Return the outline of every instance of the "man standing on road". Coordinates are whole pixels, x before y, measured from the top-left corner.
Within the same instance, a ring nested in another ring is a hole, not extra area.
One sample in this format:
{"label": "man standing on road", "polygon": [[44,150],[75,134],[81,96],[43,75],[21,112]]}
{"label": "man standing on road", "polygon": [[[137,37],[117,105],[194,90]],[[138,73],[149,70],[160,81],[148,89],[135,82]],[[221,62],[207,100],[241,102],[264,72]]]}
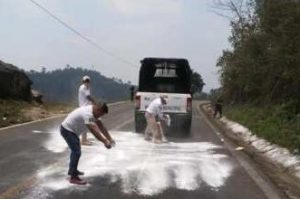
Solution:
{"label": "man standing on road", "polygon": [[214,111],[214,118],[218,117],[216,116],[219,115],[219,118],[222,118],[222,110],[223,102],[221,97],[219,97],[216,102],[215,104]]}
{"label": "man standing on road", "polygon": [[[90,90],[90,77],[88,76],[84,76],[82,79],[82,83],[80,87],[79,86],[78,97],[79,107],[90,105],[94,104],[95,102],[96,101],[92,98]],[[90,143],[87,138],[87,133],[85,132],[80,136],[82,137],[81,142],[84,145],[91,145],[91,141]]]}
{"label": "man standing on road", "polygon": [[114,141],[101,121],[100,117],[108,113],[108,108],[106,104],[102,104],[99,102],[92,105],[83,106],[76,109],[69,114],[62,123],[60,129],[61,135],[65,140],[71,150],[69,166],[68,175],[70,175],[70,183],[81,185],[85,185],[87,182],[78,177],[83,174],[85,174],[77,169],[79,161],[81,154],[81,149],[79,137],[82,133],[88,130],[100,141],[104,144],[107,149],[110,149],[112,145],[116,145]]}
{"label": "man standing on road", "polygon": [[136,87],[132,86],[130,88],[130,99],[132,103],[134,99],[135,88]]}
{"label": "man standing on road", "polygon": [[151,138],[151,133],[153,137],[153,141],[156,143],[161,143],[166,141],[165,136],[164,136],[161,124],[161,122],[165,122],[165,118],[166,119],[162,112],[162,106],[166,104],[166,99],[161,96],[155,99],[151,102],[147,108],[145,113],[145,117],[147,122],[147,126],[145,130],[145,138],[146,140],[150,140]]}

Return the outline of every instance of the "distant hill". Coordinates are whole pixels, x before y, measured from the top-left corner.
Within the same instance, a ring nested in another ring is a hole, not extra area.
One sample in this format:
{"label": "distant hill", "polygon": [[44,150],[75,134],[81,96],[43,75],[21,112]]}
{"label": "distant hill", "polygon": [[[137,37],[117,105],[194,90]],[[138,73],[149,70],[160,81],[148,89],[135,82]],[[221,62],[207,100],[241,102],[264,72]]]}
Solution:
{"label": "distant hill", "polygon": [[46,70],[39,72],[31,70],[30,72],[27,72],[28,77],[33,81],[32,88],[41,92],[44,96],[44,101],[52,102],[56,102],[77,104],[78,96],[78,89],[81,83],[82,77],[86,75],[90,76],[91,80],[91,89],[92,95],[98,98],[107,102],[129,99],[129,89],[131,85],[127,83],[124,83],[120,80],[113,78],[108,78],[102,75],[98,72],[93,70],[89,70],[78,68],[66,67],[68,68],[46,72]]}

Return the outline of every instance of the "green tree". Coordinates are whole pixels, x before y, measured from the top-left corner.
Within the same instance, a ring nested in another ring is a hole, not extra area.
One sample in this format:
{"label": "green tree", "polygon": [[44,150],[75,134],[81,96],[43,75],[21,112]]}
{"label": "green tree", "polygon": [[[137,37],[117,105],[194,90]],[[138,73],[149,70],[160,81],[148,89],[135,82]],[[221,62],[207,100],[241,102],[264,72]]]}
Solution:
{"label": "green tree", "polygon": [[205,84],[203,80],[201,75],[198,73],[192,70],[192,92],[195,93],[201,93]]}
{"label": "green tree", "polygon": [[299,112],[300,74],[299,64],[300,56],[300,1],[288,0],[283,1],[275,0],[244,0],[240,1],[232,0],[217,0],[214,7],[219,12],[223,12],[225,17],[230,18],[232,33],[229,38],[232,48],[223,51],[223,55],[218,60],[217,65],[219,68],[220,78],[223,89],[223,96],[225,100],[238,103],[250,102],[261,103],[288,103],[295,107],[295,112]]}

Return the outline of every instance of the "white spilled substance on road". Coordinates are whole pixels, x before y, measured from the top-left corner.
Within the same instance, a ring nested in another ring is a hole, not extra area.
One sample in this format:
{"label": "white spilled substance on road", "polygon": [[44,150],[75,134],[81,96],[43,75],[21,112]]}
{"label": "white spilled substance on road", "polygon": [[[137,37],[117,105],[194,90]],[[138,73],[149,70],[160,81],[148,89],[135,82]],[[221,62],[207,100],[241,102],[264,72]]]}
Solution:
{"label": "white spilled substance on road", "polygon": [[50,151],[54,152],[55,153],[60,153],[64,152],[67,148],[66,142],[60,134],[60,133],[56,127],[55,129],[53,129],[48,132],[50,135],[50,139],[45,142],[44,147]]}
{"label": "white spilled substance on road", "polygon": [[288,171],[292,173],[292,174],[300,179],[300,158],[298,155],[294,155],[287,149],[279,146],[275,144],[273,144],[262,138],[257,137],[256,135],[247,128],[237,122],[231,121],[225,117],[221,117],[223,118],[219,120],[222,122],[236,135],[241,138],[241,139],[247,143],[252,145],[257,150],[273,162],[278,164],[282,166]]}
{"label": "white spilled substance on road", "polygon": [[[215,150],[223,148],[208,142],[179,143],[171,142],[160,144],[155,144],[144,140],[143,135],[130,132],[110,132],[116,141],[116,147],[108,150],[99,142],[94,140],[92,146],[82,146],[82,154],[79,165],[79,169],[85,172],[84,178],[88,180],[101,177],[109,178],[108,183],[113,183],[120,182],[122,191],[127,194],[154,195],[161,193],[169,188],[192,191],[204,186],[209,187],[214,190],[218,190],[225,185],[226,181],[230,176],[234,168],[227,155],[215,152]],[[65,161],[62,161],[38,172],[37,178],[39,186],[32,190],[29,198],[33,196],[35,192],[40,193],[42,189],[47,192],[51,192],[59,190],[70,189],[82,190],[87,189],[93,185],[83,186],[78,186],[70,184],[67,180],[66,174],[68,167],[68,161],[69,155],[66,154]],[[55,153],[62,152],[66,149],[66,144],[58,132],[52,132],[49,140],[45,144],[45,148]]]}
{"label": "white spilled substance on road", "polygon": [[43,131],[37,130],[33,130],[32,133],[37,133],[35,134],[43,133]]}

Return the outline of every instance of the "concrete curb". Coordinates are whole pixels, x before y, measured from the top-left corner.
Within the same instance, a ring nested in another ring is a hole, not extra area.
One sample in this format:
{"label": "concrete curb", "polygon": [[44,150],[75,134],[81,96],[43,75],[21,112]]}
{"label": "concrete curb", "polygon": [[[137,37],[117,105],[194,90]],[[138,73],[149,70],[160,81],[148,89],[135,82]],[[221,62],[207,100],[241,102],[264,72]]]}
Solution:
{"label": "concrete curb", "polygon": [[274,163],[279,164],[300,180],[300,157],[296,155],[291,154],[288,149],[279,146],[275,144],[273,144],[264,139],[260,138],[255,135],[247,128],[238,123],[231,121],[225,117],[224,117],[219,120],[222,124],[224,124],[226,128],[230,129],[233,134],[243,140],[245,142],[253,147],[259,152]]}
{"label": "concrete curb", "polygon": [[[299,189],[300,177],[300,156],[294,155],[287,149],[271,143],[264,139],[257,136],[246,127],[236,122],[230,120],[225,117],[220,118],[222,119],[214,119],[216,123],[226,129],[226,133],[229,138],[234,140],[244,146],[247,152],[254,156],[260,156],[256,159],[260,160],[263,158],[267,160],[268,164],[272,165],[272,167],[277,168],[282,173],[288,176],[288,178],[282,177],[278,177],[277,180],[283,180],[287,183],[291,183],[294,190]],[[201,109],[209,115],[212,115],[212,109],[210,103],[202,105]],[[289,198],[297,198],[289,189],[285,191]],[[299,191],[295,191],[297,192],[291,191],[299,195]],[[261,163],[262,165],[266,165],[266,163]],[[292,180],[294,182],[289,182]]]}
{"label": "concrete curb", "polygon": [[0,133],[5,130],[7,130],[13,128],[24,126],[40,122],[54,119],[62,117],[63,117],[67,114],[61,114],[53,116],[52,116],[42,119],[32,121],[18,124],[13,125],[1,128],[0,129]]}
{"label": "concrete curb", "polygon": [[233,140],[225,133],[223,128],[211,118],[209,116],[205,110],[203,110],[203,106],[210,103],[211,102],[205,102],[199,105],[198,107],[199,113],[206,122],[221,140],[221,141],[224,145],[231,153],[236,159],[238,162],[244,169],[249,176],[262,191],[267,199],[281,199],[286,198],[284,193],[280,190],[278,188],[263,171],[259,166],[258,164],[253,162],[253,158],[247,153],[240,152],[236,150],[237,146],[238,146],[236,142]]}

